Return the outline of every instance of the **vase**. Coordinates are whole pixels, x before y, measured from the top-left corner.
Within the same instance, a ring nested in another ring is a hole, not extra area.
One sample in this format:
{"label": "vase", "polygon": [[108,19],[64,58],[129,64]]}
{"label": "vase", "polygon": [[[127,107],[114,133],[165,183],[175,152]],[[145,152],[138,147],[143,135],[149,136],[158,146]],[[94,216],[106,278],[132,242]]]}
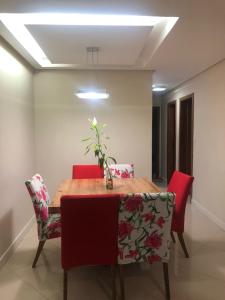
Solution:
{"label": "vase", "polygon": [[113,179],[109,177],[106,177],[106,189],[108,189],[112,190],[113,188]]}
{"label": "vase", "polygon": [[109,168],[110,167],[107,167],[105,175],[106,179],[106,189],[108,189],[112,190],[113,188],[113,180],[111,172]]}

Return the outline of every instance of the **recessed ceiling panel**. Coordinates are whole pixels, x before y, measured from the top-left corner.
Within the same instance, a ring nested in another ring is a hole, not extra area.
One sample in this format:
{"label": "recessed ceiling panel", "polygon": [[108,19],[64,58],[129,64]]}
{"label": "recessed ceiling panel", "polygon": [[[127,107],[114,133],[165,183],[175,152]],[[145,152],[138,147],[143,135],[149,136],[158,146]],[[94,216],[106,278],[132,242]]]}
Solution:
{"label": "recessed ceiling panel", "polygon": [[28,29],[45,53],[51,62],[55,64],[75,64],[84,65],[91,61],[87,59],[86,47],[95,46],[100,47],[98,62],[96,62],[96,56],[93,61],[101,65],[134,65],[138,56],[144,45],[153,27],[118,27],[81,26],[33,25],[26,25]]}

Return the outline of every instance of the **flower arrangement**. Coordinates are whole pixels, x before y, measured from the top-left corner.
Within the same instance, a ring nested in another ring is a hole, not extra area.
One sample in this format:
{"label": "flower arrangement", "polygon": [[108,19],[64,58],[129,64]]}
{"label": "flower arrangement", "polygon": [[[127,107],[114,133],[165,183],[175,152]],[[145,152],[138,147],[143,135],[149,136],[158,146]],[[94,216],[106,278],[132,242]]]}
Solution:
{"label": "flower arrangement", "polygon": [[105,135],[104,130],[104,128],[108,125],[98,123],[95,117],[92,119],[94,120],[88,119],[91,125],[90,128],[93,132],[93,135],[89,137],[82,140],[84,142],[88,142],[88,144],[86,147],[85,155],[89,153],[92,149],[93,151],[95,156],[98,160],[98,163],[101,168],[104,168],[106,176],[110,181],[108,187],[106,183],[106,188],[111,188],[110,183],[112,186],[112,175],[109,167],[109,163],[110,159],[113,163],[117,163],[115,158],[111,156],[108,156],[107,151],[107,147],[105,143],[104,144],[104,139],[109,139],[109,137]]}

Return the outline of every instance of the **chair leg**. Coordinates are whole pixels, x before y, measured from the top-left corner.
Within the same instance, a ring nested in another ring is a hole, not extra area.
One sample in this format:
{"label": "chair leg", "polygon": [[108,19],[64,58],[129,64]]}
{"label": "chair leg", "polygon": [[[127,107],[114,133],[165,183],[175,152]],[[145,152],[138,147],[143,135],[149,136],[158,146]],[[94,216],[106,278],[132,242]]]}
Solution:
{"label": "chair leg", "polygon": [[170,235],[171,233],[171,238],[173,242],[173,243],[177,243],[176,242],[173,232],[171,230]]}
{"label": "chair leg", "polygon": [[35,258],[32,265],[32,268],[35,268],[37,262],[41,252],[43,248],[46,241],[39,241],[39,243]]}
{"label": "chair leg", "polygon": [[177,235],[183,250],[187,259],[188,257],[189,259],[189,255],[184,241],[183,234],[181,233],[177,233]]}
{"label": "chair leg", "polygon": [[114,265],[111,266],[112,280],[112,300],[116,300],[116,266]]}
{"label": "chair leg", "polygon": [[119,272],[120,286],[120,290],[121,300],[125,300],[125,293],[124,280],[123,273],[123,269],[122,265],[119,265]]}
{"label": "chair leg", "polygon": [[66,270],[64,270],[63,286],[63,300],[67,300],[67,293],[68,279],[68,274]]}
{"label": "chair leg", "polygon": [[166,296],[166,300],[170,300],[170,292],[169,279],[168,264],[168,263],[163,262],[163,268],[164,278],[165,290]]}

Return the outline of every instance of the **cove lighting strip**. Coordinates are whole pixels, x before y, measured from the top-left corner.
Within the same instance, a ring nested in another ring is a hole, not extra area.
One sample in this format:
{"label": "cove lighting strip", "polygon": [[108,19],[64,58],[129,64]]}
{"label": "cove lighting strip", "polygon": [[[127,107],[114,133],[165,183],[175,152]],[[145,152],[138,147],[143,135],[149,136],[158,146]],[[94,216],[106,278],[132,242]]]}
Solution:
{"label": "cove lighting strip", "polygon": [[1,18],[6,19],[26,25],[66,25],[89,26],[155,26],[159,22],[164,19],[163,17],[149,16],[125,15],[114,15],[94,14],[90,14],[52,13],[35,13],[15,14],[1,14]]}
{"label": "cove lighting strip", "polygon": [[17,40],[21,44],[40,66],[45,67],[59,67],[65,65],[57,64],[52,64],[46,55],[37,42],[28,30],[25,25],[64,25],[87,26],[154,26],[160,22],[166,19],[170,19],[175,21],[179,18],[173,17],[142,16],[134,15],[115,15],[93,14],[50,13],[26,13],[22,14],[8,13],[2,13],[0,16],[0,20]]}
{"label": "cove lighting strip", "polygon": [[43,67],[46,67],[51,65],[51,63],[44,52],[25,26],[16,20],[15,21],[11,18],[5,17],[2,18],[0,15],[0,19],[2,22],[11,33],[18,41],[27,51],[33,58],[37,63]]}

